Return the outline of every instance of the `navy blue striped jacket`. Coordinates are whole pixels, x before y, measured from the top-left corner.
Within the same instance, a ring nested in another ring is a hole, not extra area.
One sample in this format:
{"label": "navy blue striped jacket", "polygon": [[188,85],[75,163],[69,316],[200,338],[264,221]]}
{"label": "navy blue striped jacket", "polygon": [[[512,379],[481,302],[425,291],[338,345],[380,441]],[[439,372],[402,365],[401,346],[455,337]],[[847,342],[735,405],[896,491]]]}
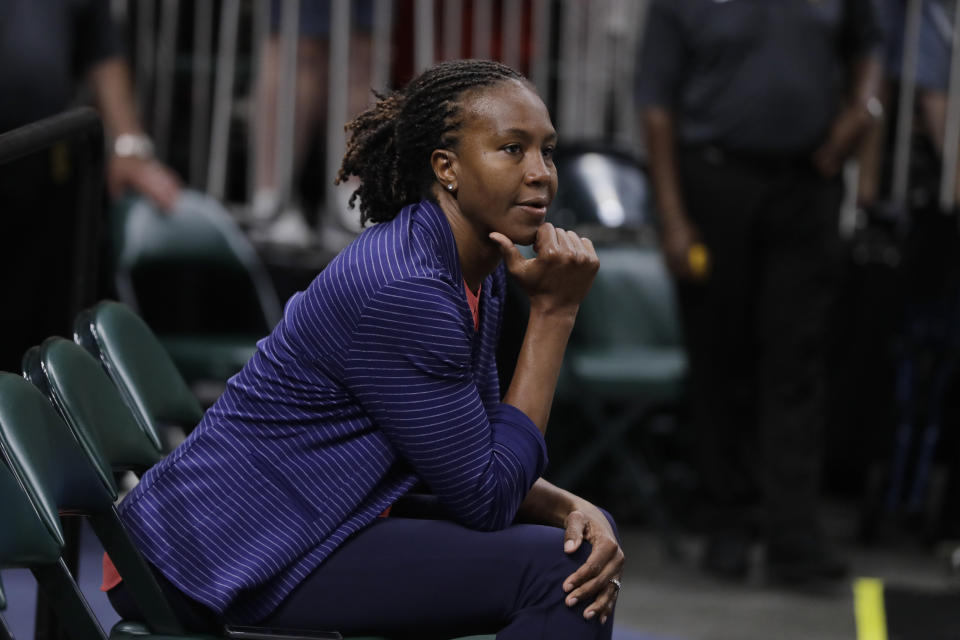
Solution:
{"label": "navy blue striped jacket", "polygon": [[511,524],[520,503],[547,463],[543,437],[525,413],[500,402],[495,357],[505,286],[503,266],[484,281],[478,332],[465,296],[456,245],[446,217],[435,203],[424,202],[404,208],[394,220],[365,229],[308,287],[288,301],[283,318],[184,443],[148,472],[120,506],[121,515],[147,559],[186,594],[237,622],[254,622],[274,610],[288,593],[350,535],[365,527],[420,479],[438,496],[453,520],[475,529],[494,530]]}

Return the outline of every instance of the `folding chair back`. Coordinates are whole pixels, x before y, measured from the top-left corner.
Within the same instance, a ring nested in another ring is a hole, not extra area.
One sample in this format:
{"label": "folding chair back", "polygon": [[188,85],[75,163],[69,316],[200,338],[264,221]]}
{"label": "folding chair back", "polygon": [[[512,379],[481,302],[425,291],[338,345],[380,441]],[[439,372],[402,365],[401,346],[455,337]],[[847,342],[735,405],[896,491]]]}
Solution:
{"label": "folding chair back", "polygon": [[116,491],[107,490],[96,471],[50,403],[36,388],[23,378],[10,373],[0,372],[0,445],[13,471],[36,507],[48,530],[62,544],[58,513],[85,513],[98,514],[113,511],[113,502],[117,497]]}
{"label": "folding chair back", "polygon": [[122,524],[114,507],[117,494],[112,482],[104,483],[102,469],[110,469],[90,433],[82,437],[87,441],[83,446],[40,391],[26,380],[12,374],[0,372],[0,447],[18,481],[23,487],[47,528],[61,546],[64,542],[58,514],[86,516],[96,534],[131,590],[151,630],[157,633],[182,634],[183,630],[161,591],[151,571]]}
{"label": "folding chair back", "polygon": [[[41,519],[32,502],[8,467],[0,462],[0,513],[4,526],[0,528],[0,568],[27,568],[31,570],[47,596],[53,603],[65,627],[70,629],[71,637],[77,640],[106,640],[104,635],[61,559],[63,534],[56,521],[54,532],[50,530],[45,521]],[[0,617],[0,637],[12,638],[12,634]]]}
{"label": "folding chair back", "polygon": [[125,305],[111,301],[104,301],[78,315],[74,326],[75,340],[101,362],[144,431],[157,448],[163,448],[160,432],[162,427],[172,425],[181,427],[185,432],[191,431],[202,418],[203,412],[199,403],[154,333],[138,315]]}
{"label": "folding chair back", "polygon": [[565,144],[558,150],[555,160],[560,183],[551,210],[551,221],[558,226],[577,230],[586,234],[597,243],[626,241],[632,243],[650,236],[655,224],[655,218],[652,193],[645,170],[639,158],[625,150],[616,148],[606,142],[584,142]]}
{"label": "folding chair back", "polygon": [[162,212],[146,197],[132,197],[114,207],[117,289],[121,299],[135,309],[154,328],[184,377],[191,383],[201,381],[224,381],[238,371],[254,353],[257,341],[269,332],[280,318],[281,309],[272,280],[254,249],[232,217],[215,198],[185,189],[171,213]]}
{"label": "folding chair back", "polygon": [[686,370],[686,363],[673,287],[659,253],[654,250],[623,246],[598,249],[601,265],[590,292],[581,306],[566,362],[564,381],[575,389],[586,390],[592,394],[634,403],[638,400],[648,404],[672,403],[679,399]]}
{"label": "folding chair back", "polygon": [[38,517],[27,496],[5,464],[0,463],[0,510],[5,525],[0,528],[0,568],[29,568],[38,564],[55,564],[60,556],[61,548],[57,538],[51,534]]}
{"label": "folding chair back", "polygon": [[602,266],[577,318],[577,332],[593,346],[611,346],[682,347],[681,332],[672,283],[659,251],[629,247],[605,247],[598,250]]}
{"label": "folding chair back", "polygon": [[95,466],[106,486],[113,486],[113,471],[131,470],[139,474],[163,458],[163,454],[153,441],[137,423],[130,409],[98,361],[80,346],[61,337],[50,337],[42,345],[30,348],[23,358],[24,375],[40,389],[54,405]]}

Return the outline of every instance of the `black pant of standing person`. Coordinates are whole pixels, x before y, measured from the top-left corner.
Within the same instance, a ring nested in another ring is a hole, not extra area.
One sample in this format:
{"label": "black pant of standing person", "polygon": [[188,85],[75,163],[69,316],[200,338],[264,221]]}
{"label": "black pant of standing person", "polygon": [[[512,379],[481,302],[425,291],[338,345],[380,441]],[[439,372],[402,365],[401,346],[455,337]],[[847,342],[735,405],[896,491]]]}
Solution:
{"label": "black pant of standing person", "polygon": [[[843,565],[826,550],[817,523],[824,416],[824,331],[839,264],[838,212],[843,190],[839,177],[825,178],[813,168],[808,155],[737,155],[710,146],[680,150],[678,168],[688,213],[710,255],[709,274],[697,281],[680,281],[679,295],[691,367],[690,390],[703,484],[715,512],[710,516],[712,532],[704,558],[706,568],[732,578],[746,573],[749,544],[758,527],[766,534],[768,571],[775,578],[832,577],[843,572]],[[761,519],[755,518],[757,498],[763,506]]]}

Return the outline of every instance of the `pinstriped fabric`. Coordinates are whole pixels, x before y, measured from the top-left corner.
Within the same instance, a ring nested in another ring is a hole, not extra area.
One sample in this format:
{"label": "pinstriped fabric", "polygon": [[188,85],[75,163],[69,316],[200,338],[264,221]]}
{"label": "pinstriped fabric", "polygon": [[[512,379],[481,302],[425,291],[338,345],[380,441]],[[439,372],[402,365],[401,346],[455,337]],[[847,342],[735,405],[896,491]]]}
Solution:
{"label": "pinstriped fabric", "polygon": [[403,209],[394,220],[369,228],[286,306],[283,319],[269,336],[259,342],[257,352],[186,441],[147,474],[120,506],[121,515],[145,556],[185,593],[236,622],[256,622],[276,608],[287,594],[349,536],[365,526],[420,479],[439,497],[452,518],[470,527],[489,531],[510,525],[523,498],[546,464],[544,439],[528,417],[514,407],[500,403],[495,359],[505,283],[502,266],[482,284],[480,328],[476,331],[465,295],[455,242],[445,216],[436,205],[426,201]]}

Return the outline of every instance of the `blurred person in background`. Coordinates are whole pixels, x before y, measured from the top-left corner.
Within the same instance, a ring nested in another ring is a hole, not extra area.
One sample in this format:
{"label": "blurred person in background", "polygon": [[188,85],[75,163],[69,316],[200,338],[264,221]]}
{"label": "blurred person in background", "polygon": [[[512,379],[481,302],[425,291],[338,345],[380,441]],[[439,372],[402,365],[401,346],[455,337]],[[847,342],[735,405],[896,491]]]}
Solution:
{"label": "blurred person in background", "polygon": [[920,33],[920,44],[917,67],[917,83],[924,130],[927,134],[938,155],[942,159],[947,117],[947,109],[955,3],[944,0],[928,0],[924,2]]}
{"label": "blurred person in background", "polygon": [[[918,120],[914,124],[916,130],[922,134],[922,146],[913,148],[914,163],[928,168],[930,163],[924,164],[924,156],[934,155],[942,159],[946,121],[954,4],[951,0],[923,0],[921,9],[915,82]],[[888,127],[892,122],[888,119],[878,119],[871,128],[859,155],[860,166],[857,199],[859,205],[868,208],[878,204],[881,198],[889,195],[882,192],[885,152],[892,141]],[[897,86],[902,70],[906,9],[904,0],[883,0],[878,5],[885,32],[884,63],[885,80],[880,90],[880,98],[885,107],[895,106]],[[914,182],[929,184],[931,178],[936,182],[940,176],[913,175]],[[960,191],[960,179],[956,185]],[[935,173],[940,167],[933,167]]]}
{"label": "blurred person in background", "polygon": [[[858,202],[863,241],[884,248],[883,254],[873,249],[860,255],[887,256],[884,298],[872,300],[874,309],[889,300],[898,305],[886,337],[891,347],[877,352],[890,359],[896,370],[890,375],[893,425],[875,451],[861,515],[859,535],[866,541],[873,540],[893,525],[917,528],[926,543],[952,534],[958,526],[951,498],[955,493],[957,460],[948,406],[960,343],[960,241],[956,201],[960,191],[959,175],[948,176],[947,140],[952,46],[956,3],[952,0],[885,0],[881,4],[887,35],[885,62],[886,80],[881,92],[895,116],[874,125],[860,155]],[[899,96],[915,93],[912,112],[904,120],[906,149],[894,149],[900,130]],[[919,10],[918,41],[907,44],[907,8]],[[915,68],[904,74],[903,64],[909,53],[915,54]],[[894,167],[898,150],[906,153],[906,167]],[[887,186],[905,178],[898,193]],[[895,169],[906,169],[906,176],[893,176]],[[941,183],[953,179],[953,190]]]}
{"label": "blurred person in background", "polygon": [[[111,17],[108,0],[4,0],[0,28],[0,134],[63,111],[78,103],[79,89],[87,88],[102,118],[107,139],[106,180],[111,197],[120,197],[128,188],[143,193],[168,211],[174,205],[181,189],[177,175],[153,157],[152,146],[138,118],[131,89],[130,76]],[[5,337],[0,343],[0,369],[18,371],[23,350],[51,333],[64,331],[64,327],[52,327],[50,305],[61,305],[68,277],[59,270],[60,257],[44,255],[43,250],[58,251],[52,244],[37,240],[66,232],[67,224],[51,227],[51,222],[73,215],[76,203],[58,201],[65,179],[65,164],[51,157],[30,156],[0,169],[0,263],[0,299],[17,306],[17,313],[7,314]]]}
{"label": "blurred person in background", "polygon": [[723,578],[738,579],[747,576],[749,551],[761,531],[766,544],[766,574],[771,580],[795,582],[842,577],[846,566],[825,541],[818,519],[822,427],[824,419],[824,327],[839,262],[838,214],[842,196],[841,167],[876,114],[882,36],[871,0],[790,0],[774,3],[752,0],[652,0],[643,46],[639,96],[665,260],[677,283],[690,366],[689,400],[698,443],[701,480],[708,503],[708,535],[702,559],[704,569]]}
{"label": "blurred person in background", "polygon": [[5,0],[0,25],[0,95],[6,96],[0,104],[0,133],[63,111],[76,103],[78,89],[86,84],[102,117],[108,141],[107,183],[112,197],[120,196],[127,187],[147,195],[165,209],[172,208],[179,193],[180,181],[173,172],[153,157],[151,143],[139,121],[132,92],[129,67],[122,55],[118,35],[111,18],[108,0],[55,0],[40,2],[29,0]]}
{"label": "blurred person in background", "polygon": [[[284,238],[301,239],[307,231],[306,222],[315,222],[315,212],[302,212],[297,192],[311,147],[324,136],[328,102],[331,12],[331,0],[305,0],[300,4],[294,85],[292,188],[289,201],[285,202],[276,173],[277,127],[277,111],[279,104],[282,38],[280,31],[283,3],[275,0],[271,3],[271,32],[260,50],[255,94],[257,114],[255,122],[255,181],[251,215],[253,222],[262,224],[274,221],[283,214],[282,226],[274,230]],[[367,106],[371,100],[370,85],[373,9],[371,0],[351,2],[350,61],[348,112],[351,117]]]}

